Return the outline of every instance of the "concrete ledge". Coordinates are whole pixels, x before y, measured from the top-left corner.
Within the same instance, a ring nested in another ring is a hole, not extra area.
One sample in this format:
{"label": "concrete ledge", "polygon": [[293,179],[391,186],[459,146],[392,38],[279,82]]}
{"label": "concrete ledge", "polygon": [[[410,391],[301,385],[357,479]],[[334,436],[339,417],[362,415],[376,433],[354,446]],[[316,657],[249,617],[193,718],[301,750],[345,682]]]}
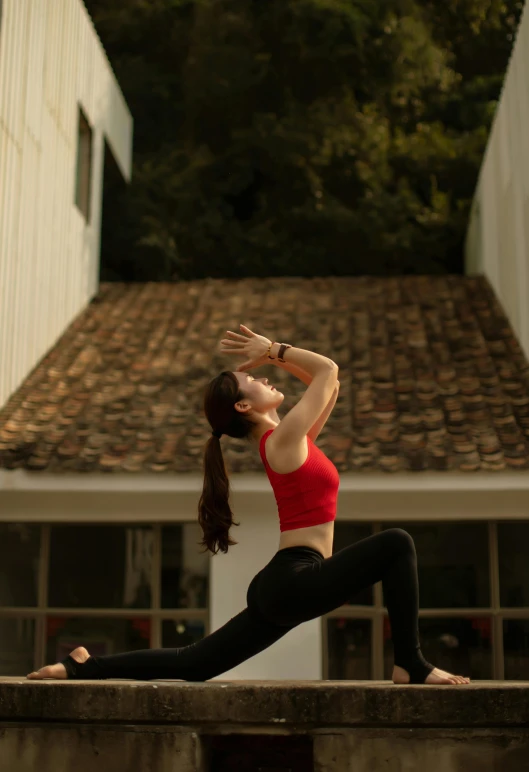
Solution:
{"label": "concrete ledge", "polygon": [[529,727],[529,682],[475,682],[467,687],[396,686],[388,682],[342,681],[243,681],[194,683],[178,681],[34,681],[0,677],[0,720],[36,721],[97,722],[104,721],[205,726],[214,724],[304,727],[378,726],[467,727]]}
{"label": "concrete ledge", "polygon": [[465,687],[395,686],[387,682],[273,681],[251,681],[192,683],[177,681],[29,681],[18,678],[0,678],[0,772],[114,772],[117,768],[133,772],[234,772],[255,772],[257,758],[262,769],[328,772],[416,772],[423,769],[435,772],[518,772],[529,767],[529,682],[477,682]]}

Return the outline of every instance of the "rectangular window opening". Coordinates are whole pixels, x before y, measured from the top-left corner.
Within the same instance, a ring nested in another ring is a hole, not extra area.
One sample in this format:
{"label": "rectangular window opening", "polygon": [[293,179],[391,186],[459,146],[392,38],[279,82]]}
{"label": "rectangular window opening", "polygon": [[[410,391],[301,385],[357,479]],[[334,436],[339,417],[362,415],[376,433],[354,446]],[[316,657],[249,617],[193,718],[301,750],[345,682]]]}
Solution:
{"label": "rectangular window opening", "polygon": [[264,772],[305,772],[314,768],[313,754],[313,738],[305,735],[247,735],[231,734],[229,735],[204,737],[204,743],[209,759],[208,769],[212,772],[256,772],[256,758],[260,759],[258,769]]}
{"label": "rectangular window opening", "polygon": [[93,132],[81,107],[79,107],[78,116],[78,135],[77,154],[75,203],[77,207],[83,215],[88,224],[90,221],[90,211],[92,168],[92,144]]}

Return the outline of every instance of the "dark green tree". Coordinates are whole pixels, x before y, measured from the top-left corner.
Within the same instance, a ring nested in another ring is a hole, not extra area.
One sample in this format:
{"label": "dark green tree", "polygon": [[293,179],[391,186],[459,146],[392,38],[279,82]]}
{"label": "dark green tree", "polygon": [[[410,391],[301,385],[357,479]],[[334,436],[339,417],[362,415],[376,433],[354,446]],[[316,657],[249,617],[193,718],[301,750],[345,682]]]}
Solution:
{"label": "dark green tree", "polygon": [[134,182],[126,189],[109,176],[105,196],[102,278],[163,280],[212,276],[333,275],[457,272],[462,269],[462,247],[470,203],[522,4],[509,0],[266,0],[86,0],[135,120]]}

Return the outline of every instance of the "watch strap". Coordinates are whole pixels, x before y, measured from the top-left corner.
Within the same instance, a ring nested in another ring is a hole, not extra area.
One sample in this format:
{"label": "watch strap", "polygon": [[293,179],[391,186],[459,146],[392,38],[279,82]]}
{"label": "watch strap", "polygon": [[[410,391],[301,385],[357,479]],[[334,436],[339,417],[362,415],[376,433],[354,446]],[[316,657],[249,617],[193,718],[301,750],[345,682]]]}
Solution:
{"label": "watch strap", "polygon": [[278,360],[281,362],[285,362],[284,357],[285,351],[290,348],[292,348],[291,344],[281,343],[280,346],[278,353]]}

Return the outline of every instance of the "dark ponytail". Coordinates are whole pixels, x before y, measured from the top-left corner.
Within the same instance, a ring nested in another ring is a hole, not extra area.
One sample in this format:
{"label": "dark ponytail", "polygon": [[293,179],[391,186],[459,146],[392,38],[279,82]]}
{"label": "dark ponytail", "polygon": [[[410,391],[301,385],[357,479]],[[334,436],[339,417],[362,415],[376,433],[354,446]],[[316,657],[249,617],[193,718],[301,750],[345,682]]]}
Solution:
{"label": "dark ponytail", "polygon": [[[214,554],[220,551],[226,553],[229,547],[238,543],[230,537],[229,532],[232,525],[240,525],[233,520],[233,513],[229,503],[230,487],[219,438],[212,435],[207,442],[204,454],[204,480],[203,489],[198,506],[198,520],[203,532],[203,539],[201,545]],[[247,438],[254,426],[248,417],[238,412],[234,407],[235,403],[244,398],[236,378],[230,371],[224,371],[207,385],[204,400],[204,410],[213,430],[235,438]]]}

